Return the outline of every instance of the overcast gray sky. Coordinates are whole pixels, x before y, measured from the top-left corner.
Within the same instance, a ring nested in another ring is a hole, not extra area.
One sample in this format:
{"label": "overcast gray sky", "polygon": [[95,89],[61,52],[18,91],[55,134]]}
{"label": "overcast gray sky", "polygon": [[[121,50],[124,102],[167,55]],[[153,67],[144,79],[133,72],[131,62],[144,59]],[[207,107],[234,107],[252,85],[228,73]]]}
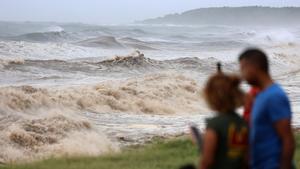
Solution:
{"label": "overcast gray sky", "polygon": [[0,0],[0,20],[13,21],[46,21],[69,22],[79,22],[101,24],[110,24],[129,23],[135,20],[141,20],[161,16],[172,13],[181,12],[192,9],[204,7],[235,6],[254,6],[252,5],[281,7],[284,6],[300,6],[300,0]]}

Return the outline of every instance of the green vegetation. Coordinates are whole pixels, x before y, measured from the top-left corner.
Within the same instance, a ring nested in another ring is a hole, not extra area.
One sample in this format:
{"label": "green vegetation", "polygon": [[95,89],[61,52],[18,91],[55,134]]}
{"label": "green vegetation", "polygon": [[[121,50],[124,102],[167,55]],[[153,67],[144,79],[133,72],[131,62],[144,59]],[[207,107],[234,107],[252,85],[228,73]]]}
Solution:
{"label": "green vegetation", "polygon": [[51,159],[39,162],[29,164],[15,165],[0,167],[0,169],[170,169],[174,168],[175,169],[184,164],[189,163],[195,163],[197,160],[197,154],[196,149],[193,144],[189,141],[185,139],[177,139],[175,140],[156,140],[151,144],[145,146],[139,147],[131,147],[125,150],[121,153],[96,157],[66,158],[68,159]]}
{"label": "green vegetation", "polygon": [[[121,153],[108,155],[97,157],[66,158],[55,159],[51,159],[39,162],[27,164],[15,165],[11,165],[0,167],[0,169],[178,169],[181,165],[189,163],[197,164],[197,154],[195,146],[187,139],[176,139],[174,140],[157,140],[152,142],[154,143],[144,146],[136,147],[132,147],[128,148]],[[295,160],[299,169],[300,166],[300,135],[296,135],[297,143],[297,147]]]}
{"label": "green vegetation", "polygon": [[297,134],[296,137],[296,146],[295,157],[295,161],[297,168],[300,168],[300,134]]}

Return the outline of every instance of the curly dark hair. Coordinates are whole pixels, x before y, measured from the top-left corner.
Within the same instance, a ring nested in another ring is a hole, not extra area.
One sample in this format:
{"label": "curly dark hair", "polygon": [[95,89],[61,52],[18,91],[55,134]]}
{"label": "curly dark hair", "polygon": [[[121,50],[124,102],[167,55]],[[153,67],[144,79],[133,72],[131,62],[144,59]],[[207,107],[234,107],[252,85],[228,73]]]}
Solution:
{"label": "curly dark hair", "polygon": [[204,88],[204,97],[207,103],[212,110],[217,111],[220,113],[229,113],[234,111],[239,107],[243,105],[244,99],[244,94],[242,90],[240,89],[240,85],[241,81],[239,77],[234,75],[228,75],[221,72],[216,73],[216,74],[211,76],[208,80]]}

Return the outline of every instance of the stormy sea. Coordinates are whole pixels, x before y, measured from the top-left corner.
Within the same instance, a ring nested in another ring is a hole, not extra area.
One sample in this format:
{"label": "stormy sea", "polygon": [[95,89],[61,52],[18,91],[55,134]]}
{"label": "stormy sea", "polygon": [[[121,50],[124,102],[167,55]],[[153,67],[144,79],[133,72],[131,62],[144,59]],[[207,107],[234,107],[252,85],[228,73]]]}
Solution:
{"label": "stormy sea", "polygon": [[[216,62],[222,62],[225,72],[238,73],[239,69],[237,58],[242,51],[249,47],[260,47],[270,56],[272,74],[278,83],[282,84],[288,94],[291,101],[294,113],[293,123],[296,127],[300,125],[300,55],[300,27],[236,26],[206,25],[142,24],[114,25],[93,25],[77,23],[33,22],[0,22],[0,162],[29,161],[45,158],[51,156],[74,155],[97,155],[112,151],[119,151],[122,146],[144,143],[154,137],[168,137],[180,135],[188,132],[188,125],[195,124],[202,128],[206,117],[212,114],[205,104],[202,98],[202,88],[208,76],[216,72]],[[246,91],[248,87],[244,83],[243,87]]]}

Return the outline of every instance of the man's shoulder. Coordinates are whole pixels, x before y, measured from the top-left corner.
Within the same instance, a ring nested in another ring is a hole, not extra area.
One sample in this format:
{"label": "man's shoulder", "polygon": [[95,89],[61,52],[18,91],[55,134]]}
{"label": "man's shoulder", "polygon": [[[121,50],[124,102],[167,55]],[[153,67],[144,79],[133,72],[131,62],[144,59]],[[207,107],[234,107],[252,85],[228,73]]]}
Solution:
{"label": "man's shoulder", "polygon": [[275,85],[271,88],[273,89],[269,91],[266,97],[266,100],[265,100],[268,105],[272,107],[276,106],[280,106],[289,105],[289,99],[283,88],[278,84],[273,84]]}
{"label": "man's shoulder", "polygon": [[287,95],[284,90],[281,86],[282,85],[277,84],[273,84],[271,88],[270,88],[266,94],[266,95],[268,98],[269,99],[275,99],[279,97],[279,98],[283,97],[287,97]]}

